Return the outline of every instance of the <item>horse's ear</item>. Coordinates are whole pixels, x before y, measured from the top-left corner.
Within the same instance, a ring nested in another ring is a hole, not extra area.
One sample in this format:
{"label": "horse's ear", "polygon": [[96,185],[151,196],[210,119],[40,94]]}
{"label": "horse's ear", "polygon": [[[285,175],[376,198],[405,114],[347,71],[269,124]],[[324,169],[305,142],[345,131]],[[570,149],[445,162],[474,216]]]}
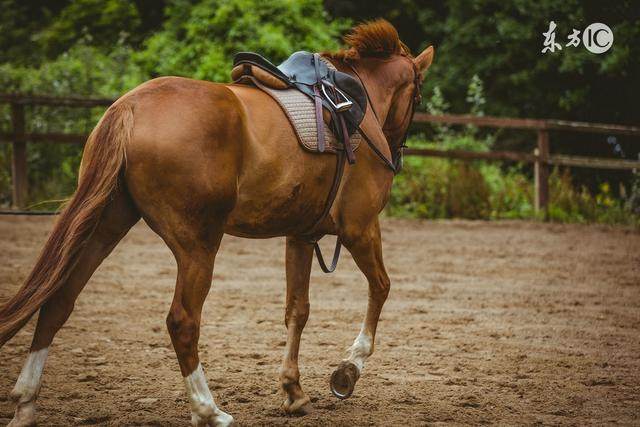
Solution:
{"label": "horse's ear", "polygon": [[424,75],[427,70],[431,64],[433,60],[435,52],[433,46],[429,46],[421,53],[414,59],[416,65],[419,72]]}

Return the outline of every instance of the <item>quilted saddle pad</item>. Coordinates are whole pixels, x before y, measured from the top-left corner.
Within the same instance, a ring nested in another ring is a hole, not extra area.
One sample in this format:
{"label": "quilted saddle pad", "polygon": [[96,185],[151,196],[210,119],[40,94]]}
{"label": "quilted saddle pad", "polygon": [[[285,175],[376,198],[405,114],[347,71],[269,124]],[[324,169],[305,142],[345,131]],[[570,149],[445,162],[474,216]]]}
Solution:
{"label": "quilted saddle pad", "polygon": [[[287,89],[281,90],[268,87],[262,84],[255,79],[251,79],[257,87],[272,97],[279,105],[287,116],[294,129],[299,142],[306,150],[313,152],[318,152],[317,128],[314,102],[307,96],[296,89]],[[342,143],[338,141],[328,125],[325,128],[326,141],[325,139],[325,152],[335,153],[337,149],[341,149]],[[351,137],[350,142],[354,152],[364,139],[358,130]]]}

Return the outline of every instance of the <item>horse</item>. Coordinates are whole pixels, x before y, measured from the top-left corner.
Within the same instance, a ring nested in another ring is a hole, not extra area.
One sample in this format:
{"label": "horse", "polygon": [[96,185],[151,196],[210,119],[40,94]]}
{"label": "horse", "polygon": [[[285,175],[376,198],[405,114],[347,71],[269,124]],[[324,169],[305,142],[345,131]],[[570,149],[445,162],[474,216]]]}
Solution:
{"label": "horse", "polygon": [[[301,334],[309,316],[309,283],[314,247],[306,232],[323,209],[336,165],[333,155],[309,153],[300,148],[291,124],[270,97],[255,88],[243,85],[214,83],[179,77],[162,77],[145,82],[119,98],[106,111],[87,140],[80,165],[77,189],[59,216],[33,268],[20,289],[0,310],[0,347],[13,337],[39,309],[39,313],[30,351],[11,395],[17,406],[10,427],[32,425],[36,423],[36,402],[49,346],[71,313],[76,299],[95,270],[141,217],[164,241],[175,257],[178,272],[175,291],[166,321],[190,403],[192,425],[227,426],[234,418],[216,406],[197,353],[203,304],[212,283],[214,263],[223,234],[252,238],[286,237],[286,306],[284,320],[287,336],[280,377],[284,398],[281,408],[288,414],[304,414],[310,410],[310,399],[301,387],[298,357]],[[331,376],[331,387],[335,395],[344,399],[351,394],[369,356],[373,353],[377,322],[391,285],[383,262],[379,214],[388,200],[394,173],[371,146],[360,148],[356,164],[344,166],[343,178],[330,210],[318,226],[317,235],[337,235],[368,281],[369,295],[364,322],[346,357]],[[345,37],[346,48],[322,54],[338,69],[356,76],[365,88],[371,108],[387,141],[383,154],[398,163],[420,90],[420,84],[435,55],[431,45],[415,58],[400,40],[396,29],[385,20],[375,20],[355,26]]]}

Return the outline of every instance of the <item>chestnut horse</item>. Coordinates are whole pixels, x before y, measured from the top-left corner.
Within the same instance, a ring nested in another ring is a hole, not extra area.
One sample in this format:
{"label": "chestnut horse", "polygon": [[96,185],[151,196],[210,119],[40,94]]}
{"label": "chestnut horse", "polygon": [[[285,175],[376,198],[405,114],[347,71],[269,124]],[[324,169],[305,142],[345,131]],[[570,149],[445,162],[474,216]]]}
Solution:
{"label": "chestnut horse", "polygon": [[[16,334],[39,308],[39,315],[29,355],[11,395],[17,405],[11,427],[35,424],[35,403],[49,346],[71,313],[77,297],[95,270],[140,217],[164,240],[176,258],[178,273],[174,296],[166,321],[190,401],[193,425],[229,425],[234,419],[217,407],[209,389],[198,354],[201,311],[211,284],[215,257],[223,234],[254,238],[286,236],[286,313],[287,340],[280,378],[285,397],[282,407],[287,413],[306,413],[310,401],[300,386],[298,363],[299,341],[309,313],[308,290],[314,246],[304,234],[322,212],[336,167],[335,156],[309,153],[300,148],[294,130],[273,99],[254,87],[214,83],[176,77],[163,77],[146,82],[118,99],[106,112],[88,139],[80,168],[78,189],[60,216],[24,286],[0,310],[0,346]],[[377,323],[391,284],[383,263],[378,215],[387,202],[394,173],[366,143],[359,151],[356,164],[345,166],[343,179],[330,211],[320,225],[319,234],[337,234],[369,282],[369,299],[364,322],[345,359],[331,378],[332,389],[338,397],[348,397],[373,349]],[[356,26],[346,38],[348,49],[323,55],[339,69],[357,76],[367,91],[371,107],[387,139],[386,155],[400,156],[420,82],[434,56],[432,46],[413,58],[391,25],[382,19]]]}

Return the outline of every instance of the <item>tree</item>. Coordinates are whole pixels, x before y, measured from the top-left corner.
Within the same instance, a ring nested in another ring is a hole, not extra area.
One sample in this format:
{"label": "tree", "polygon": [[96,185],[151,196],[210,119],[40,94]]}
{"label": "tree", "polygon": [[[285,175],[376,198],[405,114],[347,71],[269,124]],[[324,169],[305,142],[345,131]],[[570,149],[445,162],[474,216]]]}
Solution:
{"label": "tree", "polygon": [[[446,99],[451,101],[453,112],[466,112],[465,93],[472,76],[478,75],[485,85],[487,100],[487,114],[527,117],[551,117],[590,121],[636,124],[640,122],[640,112],[634,106],[640,93],[640,43],[640,9],[634,0],[619,0],[611,2],[569,0],[561,2],[553,0],[516,0],[508,2],[496,0],[450,0],[440,3],[409,0],[372,3],[366,0],[325,0],[326,8],[333,14],[358,20],[384,16],[396,25],[402,38],[415,52],[431,43],[436,46],[436,58],[425,83],[425,94],[430,95],[436,85],[440,87]],[[612,28],[615,40],[611,50],[601,55],[590,54],[583,46],[564,49],[553,54],[541,54],[543,34],[552,19],[558,24],[557,39],[564,45],[573,28],[581,30],[593,22],[604,22]]]}
{"label": "tree", "polygon": [[267,2],[256,0],[206,0],[195,2],[184,0],[172,0],[166,10],[166,20],[162,29],[147,40],[144,49],[135,56],[145,72],[153,76],[173,74],[217,81],[228,81],[233,53],[240,51],[256,51],[277,62],[284,59],[297,50],[318,51],[337,47],[337,39],[349,24],[345,19],[330,21],[319,0],[275,0]]}

